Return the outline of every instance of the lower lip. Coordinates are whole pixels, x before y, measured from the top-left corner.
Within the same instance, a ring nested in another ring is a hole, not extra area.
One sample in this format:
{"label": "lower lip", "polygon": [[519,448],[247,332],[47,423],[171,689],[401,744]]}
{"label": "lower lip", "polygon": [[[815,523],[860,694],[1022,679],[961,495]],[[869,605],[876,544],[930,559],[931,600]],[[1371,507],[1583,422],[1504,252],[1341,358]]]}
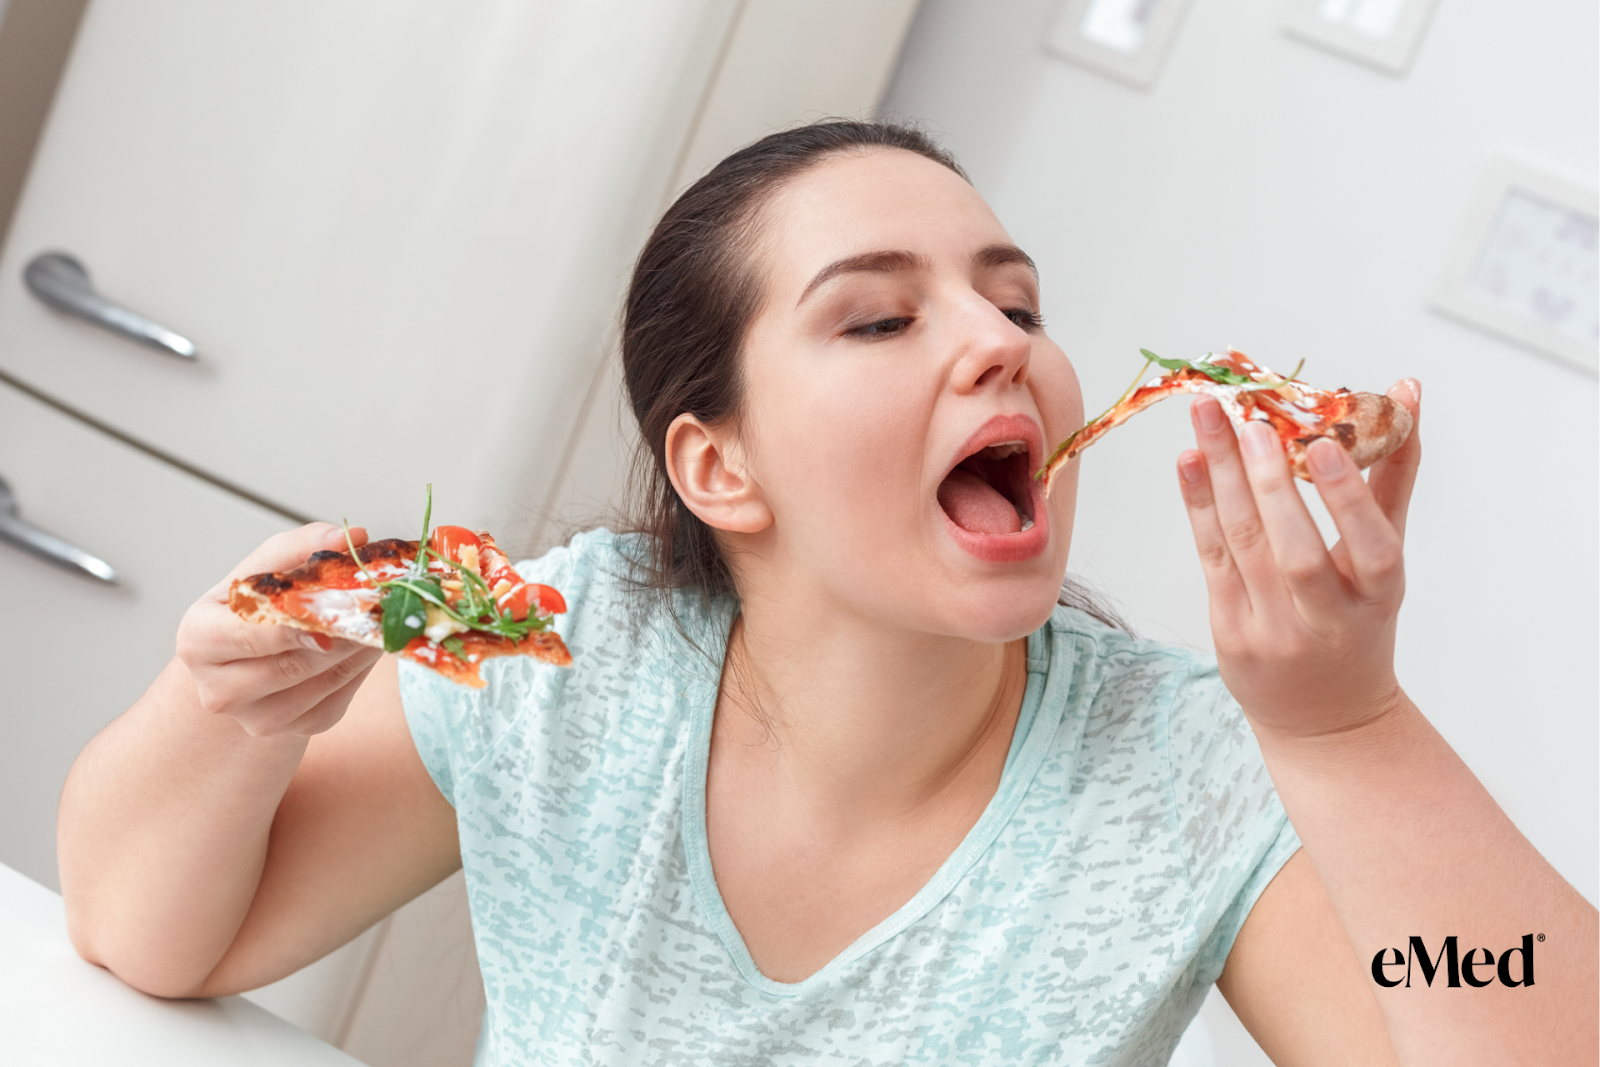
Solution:
{"label": "lower lip", "polygon": [[1045,550],[1049,540],[1049,515],[1039,483],[1035,481],[1030,487],[1034,524],[1028,530],[1012,534],[984,534],[968,530],[958,525],[940,507],[939,512],[955,542],[971,555],[982,561],[999,563],[1024,561],[1037,557]]}

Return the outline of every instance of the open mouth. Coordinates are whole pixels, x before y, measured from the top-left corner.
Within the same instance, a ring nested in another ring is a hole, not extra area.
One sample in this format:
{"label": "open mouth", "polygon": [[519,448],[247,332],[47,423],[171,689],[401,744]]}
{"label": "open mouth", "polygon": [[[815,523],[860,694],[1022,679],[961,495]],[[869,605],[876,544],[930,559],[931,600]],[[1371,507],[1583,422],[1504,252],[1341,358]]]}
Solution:
{"label": "open mouth", "polygon": [[1017,534],[1031,529],[1034,524],[1028,444],[1021,439],[995,442],[966,457],[946,477],[938,488],[937,501],[954,524],[972,533],[991,535]]}

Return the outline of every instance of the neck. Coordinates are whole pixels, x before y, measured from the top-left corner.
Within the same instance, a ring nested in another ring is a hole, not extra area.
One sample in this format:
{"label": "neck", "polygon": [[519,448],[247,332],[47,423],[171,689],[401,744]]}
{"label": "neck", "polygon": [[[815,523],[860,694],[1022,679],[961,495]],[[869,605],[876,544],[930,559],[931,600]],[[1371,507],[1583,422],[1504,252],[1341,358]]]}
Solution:
{"label": "neck", "polygon": [[908,816],[944,799],[986,787],[992,795],[1012,739],[1026,682],[1026,640],[991,645],[966,639],[898,631],[864,620],[799,612],[748,598],[730,639],[717,720],[718,749],[733,757],[758,761],[762,777],[825,817],[831,809],[843,819]]}

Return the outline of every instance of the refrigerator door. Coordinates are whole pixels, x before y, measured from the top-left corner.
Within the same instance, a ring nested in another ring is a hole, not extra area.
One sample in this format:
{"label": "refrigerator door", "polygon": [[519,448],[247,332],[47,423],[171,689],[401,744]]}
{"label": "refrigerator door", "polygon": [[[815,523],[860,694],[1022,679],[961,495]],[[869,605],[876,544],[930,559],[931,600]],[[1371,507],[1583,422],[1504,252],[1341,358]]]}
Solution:
{"label": "refrigerator door", "polygon": [[[738,5],[732,0],[566,3],[555,0],[370,0],[221,4],[198,0],[149,0],[88,8],[0,261],[0,373],[296,515],[359,522],[390,533],[416,525],[428,481],[446,521],[497,528],[528,520],[543,502],[601,356],[631,258],[659,210]],[[44,252],[77,264],[100,297],[199,351],[192,360],[43,300],[25,285],[25,267]]]}

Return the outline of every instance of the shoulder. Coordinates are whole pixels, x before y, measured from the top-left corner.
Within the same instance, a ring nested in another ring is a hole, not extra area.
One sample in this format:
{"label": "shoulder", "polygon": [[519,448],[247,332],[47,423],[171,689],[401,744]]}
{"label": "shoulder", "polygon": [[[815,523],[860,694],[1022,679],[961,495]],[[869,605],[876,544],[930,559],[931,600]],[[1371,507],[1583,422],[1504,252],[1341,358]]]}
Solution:
{"label": "shoulder", "polygon": [[1270,784],[1252,729],[1220,676],[1215,658],[1207,653],[1152,641],[1109,626],[1075,609],[1062,607],[1055,610],[1049,623],[1050,659],[1046,698],[1063,706],[1059,744],[1075,751],[1080,774],[1110,766],[1136,768],[1162,783],[1178,810],[1202,810],[1216,803],[1220,792],[1270,793]]}
{"label": "shoulder", "polygon": [[1050,642],[1050,673],[1053,679],[1061,675],[1073,706],[1097,715],[1118,718],[1163,711],[1201,696],[1227,695],[1218,675],[1214,657],[1201,652],[1147,639],[1108,625],[1074,608],[1057,606],[1046,627]]}
{"label": "shoulder", "polygon": [[1063,674],[1070,694],[1056,748],[1073,753],[1071,779],[1063,775],[1060,788],[1071,797],[1106,805],[1113,821],[1139,821],[1142,826],[1165,825],[1174,835],[1172,845],[1194,898],[1193,919],[1201,945],[1201,974],[1210,982],[1220,971],[1232,940],[1255,898],[1300,843],[1277,797],[1251,726],[1221,678],[1213,655],[1135,637],[1070,608],[1059,608],[1051,618],[1051,683]]}
{"label": "shoulder", "polygon": [[553,586],[561,592],[569,605],[590,603],[607,604],[626,599],[639,564],[648,556],[649,544],[645,534],[618,534],[604,527],[578,533],[565,544],[551,549],[542,556],[517,562],[513,566],[524,579]]}
{"label": "shoulder", "polygon": [[523,656],[498,658],[483,665],[484,687],[467,688],[413,664],[400,664],[401,700],[420,755],[446,796],[455,799],[455,784],[510,739],[531,732],[560,732],[560,725],[618,704],[617,698],[636,687],[641,669],[665,660],[653,651],[661,640],[661,626],[647,617],[635,573],[649,546],[642,537],[598,529],[580,534],[542,556],[512,565],[525,579],[555,587],[566,601],[567,611],[556,618],[554,627],[573,654],[571,667],[557,667]]}
{"label": "shoulder", "polygon": [[598,528],[581,533],[541,557],[513,564],[524,579],[552,586],[562,594],[569,610],[556,618],[556,628],[573,652],[574,669],[561,673],[568,679],[588,678],[665,664],[680,667],[695,661],[688,652],[711,648],[732,617],[732,604],[708,601],[692,589],[664,593],[650,582],[654,542],[650,535]]}
{"label": "shoulder", "polygon": [[1160,729],[1177,763],[1225,755],[1259,761],[1253,735],[1242,710],[1226,687],[1213,654],[1149,640],[1109,626],[1075,609],[1059,606],[1051,617],[1049,628],[1053,641],[1051,671],[1069,670],[1078,702],[1088,704],[1096,716],[1120,719],[1144,719]]}

